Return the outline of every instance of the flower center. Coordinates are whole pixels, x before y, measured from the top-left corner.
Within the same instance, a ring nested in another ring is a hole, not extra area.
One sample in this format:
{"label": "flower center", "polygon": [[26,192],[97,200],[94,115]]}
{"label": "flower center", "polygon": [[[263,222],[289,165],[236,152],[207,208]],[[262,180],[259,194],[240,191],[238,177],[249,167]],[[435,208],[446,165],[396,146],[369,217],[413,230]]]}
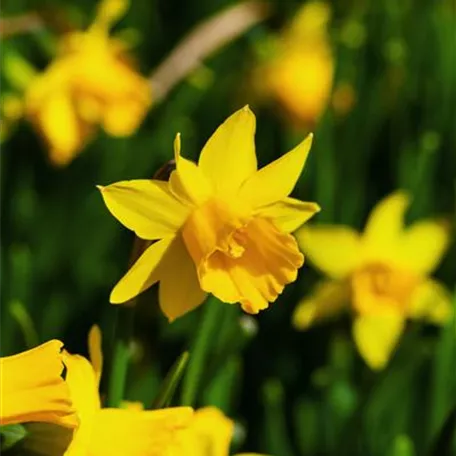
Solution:
{"label": "flower center", "polygon": [[363,314],[367,314],[382,313],[394,310],[405,313],[409,304],[411,295],[418,283],[418,278],[406,271],[381,263],[372,263],[354,272],[350,279],[353,296],[353,303],[356,311]]}
{"label": "flower center", "polygon": [[248,217],[240,215],[232,208],[222,201],[216,199],[212,199],[193,211],[185,223],[182,230],[182,234],[185,244],[197,267],[215,251],[220,251],[232,258],[239,258],[244,254],[246,241],[244,228],[248,221]]}

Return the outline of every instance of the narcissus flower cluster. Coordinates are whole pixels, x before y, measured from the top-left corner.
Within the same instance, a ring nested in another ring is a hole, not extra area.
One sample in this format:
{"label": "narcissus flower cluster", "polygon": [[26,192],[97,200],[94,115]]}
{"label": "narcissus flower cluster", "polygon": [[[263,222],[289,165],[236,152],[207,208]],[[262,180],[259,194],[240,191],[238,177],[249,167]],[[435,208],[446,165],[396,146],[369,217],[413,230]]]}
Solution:
{"label": "narcissus flower cluster", "polygon": [[329,278],[319,284],[312,295],[304,299],[298,306],[294,315],[294,325],[300,329],[307,329],[316,322],[333,316],[348,308],[354,313],[353,336],[360,354],[372,369],[382,369],[386,365],[399,341],[407,319],[424,319],[435,324],[444,324],[451,318],[452,310],[450,295],[443,285],[429,276],[438,265],[448,246],[450,237],[447,224],[442,221],[429,219],[417,222],[408,227],[404,226],[404,217],[410,198],[403,192],[397,192],[382,200],[372,211],[362,235],[348,226],[326,226],[304,227],[296,234],[300,244],[309,259]]}
{"label": "narcissus flower cluster", "polygon": [[180,135],[175,140],[176,170],[172,172],[169,182],[154,180],[136,180],[119,182],[100,189],[107,207],[118,220],[142,239],[155,241],[142,255],[111,292],[111,303],[122,303],[141,293],[155,283],[160,282],[159,299],[162,310],[171,321],[200,305],[208,292],[227,303],[240,303],[244,311],[254,314],[268,307],[270,302],[274,302],[285,286],[296,279],[298,269],[303,265],[304,257],[291,233],[319,211],[318,205],[289,197],[304,167],[312,142],[311,135],[291,151],[270,164],[258,170],[254,143],[255,117],[248,107],[244,107],[226,120],[205,144],[197,165],[180,155]]}

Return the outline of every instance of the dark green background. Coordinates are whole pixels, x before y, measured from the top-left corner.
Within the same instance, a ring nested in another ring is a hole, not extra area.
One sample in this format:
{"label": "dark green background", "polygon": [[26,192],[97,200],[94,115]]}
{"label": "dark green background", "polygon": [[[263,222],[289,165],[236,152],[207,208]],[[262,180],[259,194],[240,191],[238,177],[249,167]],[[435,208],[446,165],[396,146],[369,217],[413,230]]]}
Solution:
{"label": "dark green background", "polygon": [[[257,154],[262,165],[288,151],[307,133],[290,130],[274,105],[258,106],[247,81],[263,41],[297,11],[300,1],[273,1],[271,17],[205,61],[205,68],[176,87],[163,103],[154,107],[135,136],[127,139],[113,139],[101,132],[76,160],[65,169],[55,169],[47,162],[45,147],[27,124],[22,122],[1,150],[2,355],[27,349],[27,340],[10,310],[12,302],[20,302],[32,316],[39,342],[60,337],[71,352],[86,353],[86,336],[92,323],[102,325],[108,369],[116,311],[108,302],[109,291],[125,270],[133,238],[106,210],[95,185],[127,179],[150,177],[172,156],[173,137],[180,130],[185,156],[196,158],[206,139],[227,116],[248,102],[257,115]],[[289,286],[275,304],[255,318],[259,331],[251,341],[239,345],[237,328],[240,309],[225,306],[222,329],[211,346],[212,368],[206,375],[197,404],[214,403],[245,426],[247,439],[236,437],[234,447],[277,455],[401,455],[451,454],[443,428],[456,404],[455,325],[443,330],[416,324],[410,326],[395,357],[386,371],[375,375],[366,367],[352,345],[349,318],[297,334],[289,321],[298,300],[308,292],[319,275],[305,264],[296,283]],[[409,190],[415,198],[408,219],[444,214],[454,220],[456,155],[456,78],[455,3],[450,1],[354,1],[335,1],[331,31],[336,61],[336,80],[352,83],[358,101],[349,115],[339,119],[329,108],[315,129],[316,136],[309,161],[295,191],[296,197],[320,203],[322,211],[314,221],[344,223],[361,228],[370,209],[380,198],[400,187]],[[134,360],[129,379],[128,398],[153,403],[160,380],[197,330],[201,308],[170,326],[158,309],[155,288],[141,297],[136,317]],[[143,73],[148,74],[197,23],[233,3],[226,1],[133,1],[128,13],[115,29],[134,28],[141,35],[134,51]],[[69,20],[82,27],[90,23],[96,3],[89,1],[22,2],[3,0],[3,17],[37,8],[48,12],[64,11]],[[46,50],[55,35],[54,29],[3,40],[3,50],[14,49],[41,69],[50,61]],[[454,291],[456,269],[454,244],[436,275]],[[365,31],[365,42],[352,46],[349,23],[354,23]],[[8,81],[2,79],[2,91],[9,91]]]}

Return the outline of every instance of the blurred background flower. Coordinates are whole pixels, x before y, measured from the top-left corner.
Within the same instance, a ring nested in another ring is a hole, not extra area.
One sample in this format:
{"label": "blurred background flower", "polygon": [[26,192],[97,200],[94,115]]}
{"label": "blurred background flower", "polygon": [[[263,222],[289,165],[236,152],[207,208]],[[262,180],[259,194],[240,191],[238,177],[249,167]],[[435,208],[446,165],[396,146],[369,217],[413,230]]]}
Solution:
{"label": "blurred background flower", "polygon": [[[109,374],[117,354],[130,361],[123,399],[151,405],[160,394],[164,378],[184,350],[206,347],[196,369],[188,367],[170,405],[190,403],[197,409],[211,404],[236,421],[231,454],[250,449],[273,456],[454,454],[455,340],[454,318],[441,326],[410,322],[390,360],[380,373],[372,371],[361,358],[350,334],[352,320],[346,315],[299,332],[290,323],[300,299],[310,295],[320,277],[309,257],[297,278],[271,307],[245,324],[238,307],[212,302],[169,324],[158,308],[156,286],[141,295],[131,316],[124,307],[115,309],[108,303],[110,290],[127,268],[133,237],[106,211],[95,184],[150,177],[173,158],[172,141],[178,131],[185,138],[183,155],[194,160],[215,128],[232,113],[246,104],[254,105],[258,123],[256,138],[259,167],[273,161],[314,130],[312,153],[291,197],[318,202],[322,210],[315,218],[315,230],[320,224],[343,225],[361,232],[373,207],[396,189],[404,189],[412,198],[404,225],[440,215],[455,225],[455,201],[456,137],[454,133],[456,97],[455,10],[452,1],[352,1],[319,3],[291,0],[284,2],[173,0],[165,2],[135,1],[110,23],[109,35],[95,42],[111,43],[104,57],[116,67],[110,73],[84,54],[78,75],[90,64],[91,71],[77,83],[89,100],[87,125],[104,127],[95,134],[73,136],[74,144],[84,144],[84,153],[68,154],[67,166],[58,168],[46,159],[50,152],[49,142],[39,140],[30,123],[16,121],[27,114],[24,94],[34,77],[42,77],[60,59],[82,54],[84,34],[90,33],[99,3],[93,0],[32,2],[2,1],[1,150],[2,271],[0,336],[2,356],[14,354],[51,339],[64,340],[69,353],[86,353],[86,334],[95,321],[104,329],[106,374],[100,385],[101,397],[110,396]],[[455,308],[456,247],[453,242],[433,275],[450,293]],[[121,82],[150,74],[151,95],[148,102],[137,84],[126,100],[112,95],[110,84],[100,84],[106,78]],[[116,355],[119,324],[130,320],[132,331]],[[61,116],[51,118],[49,129],[57,135],[72,124]],[[111,133],[123,133],[104,120],[111,115],[132,135],[119,137]],[[52,97],[69,93],[46,83]],[[34,104],[35,125],[46,106]],[[71,33],[78,37],[74,45],[61,39]],[[101,92],[93,110],[92,93]],[[274,73],[274,92],[267,88]],[[117,110],[125,101],[135,106]],[[67,54],[57,54],[61,45]],[[421,242],[431,245],[433,237]]]}
{"label": "blurred background flower", "polygon": [[255,70],[253,82],[254,86],[263,97],[272,99],[278,108],[284,110],[291,123],[300,126],[313,127],[325,110],[332,88],[334,69],[334,62],[330,43],[328,26],[331,13],[330,4],[322,2],[308,2],[298,10],[289,24],[284,29],[280,35],[268,41],[264,44],[272,49],[264,58],[265,62]]}
{"label": "blurred background flower", "polygon": [[325,225],[301,228],[297,234],[301,246],[312,262],[331,279],[325,282],[321,282],[313,295],[299,303],[293,318],[295,326],[300,329],[306,329],[319,320],[335,316],[348,307],[354,312],[353,337],[360,353],[370,367],[374,369],[383,369],[391,356],[405,328],[405,319],[426,319],[435,324],[446,324],[452,319],[453,307],[450,295],[441,284],[427,277],[439,264],[449,244],[449,230],[443,221],[431,220],[416,222],[408,228],[404,226],[405,212],[409,204],[409,198],[404,193],[396,192],[378,203],[371,213],[362,236],[349,227]]}

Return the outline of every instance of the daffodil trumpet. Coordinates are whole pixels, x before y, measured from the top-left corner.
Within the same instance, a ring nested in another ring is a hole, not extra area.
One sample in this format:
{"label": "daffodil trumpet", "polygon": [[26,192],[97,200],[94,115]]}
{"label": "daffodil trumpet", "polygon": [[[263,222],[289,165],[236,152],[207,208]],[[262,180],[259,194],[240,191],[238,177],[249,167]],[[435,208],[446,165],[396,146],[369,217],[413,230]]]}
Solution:
{"label": "daffodil trumpet", "polygon": [[76,427],[78,423],[72,404],[68,387],[63,374],[65,369],[64,358],[62,353],[63,343],[57,340],[52,340],[29,350],[15,355],[0,358],[1,382],[0,425],[35,422],[51,423],[68,427]]}

